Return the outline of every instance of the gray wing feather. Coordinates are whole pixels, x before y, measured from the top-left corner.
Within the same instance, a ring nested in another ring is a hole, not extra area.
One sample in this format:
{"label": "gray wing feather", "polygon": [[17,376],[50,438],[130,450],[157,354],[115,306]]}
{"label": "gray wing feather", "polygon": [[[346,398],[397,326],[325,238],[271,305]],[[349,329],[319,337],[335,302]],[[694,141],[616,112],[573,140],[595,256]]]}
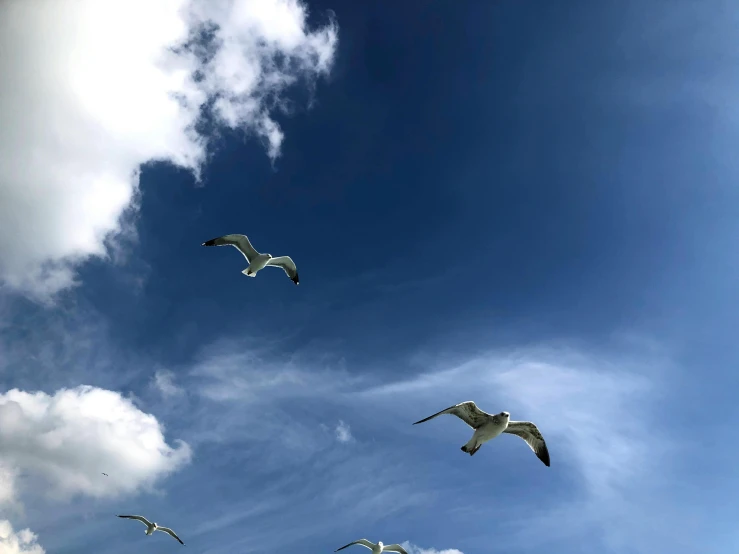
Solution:
{"label": "gray wing feather", "polygon": [[366,539],[360,539],[358,540],[350,543],[337,549],[335,552],[337,552],[346,548],[353,545],[358,544],[362,545],[370,549],[372,549],[374,545],[374,543],[372,543]]}
{"label": "gray wing feather", "polygon": [[509,421],[507,428],[504,431],[504,433],[514,434],[522,438],[530,447],[536,455],[546,466],[550,467],[550,456],[544,439],[537,427],[532,422],[522,421]]}
{"label": "gray wing feather", "polygon": [[282,256],[278,257],[272,258],[267,262],[267,265],[281,267],[292,281],[296,284],[300,283],[299,282],[299,278],[297,268],[295,264],[292,259],[288,256]]}
{"label": "gray wing feather", "polygon": [[151,521],[150,523],[145,517],[138,515],[118,515],[118,517],[122,518],[138,520],[147,525],[147,527],[151,525]]}
{"label": "gray wing feather", "polygon": [[466,401],[450,407],[428,417],[414,423],[414,425],[427,421],[443,414],[449,414],[457,416],[475,430],[490,420],[493,416],[479,409],[473,401]]}
{"label": "gray wing feather", "polygon": [[160,531],[164,532],[168,534],[174,538],[183,545],[185,544],[175,533],[174,531],[169,528],[163,527],[158,527],[157,530]]}
{"label": "gray wing feather", "polygon": [[392,545],[387,545],[383,547],[383,552],[385,551],[396,552],[400,554],[408,554],[406,550],[401,546],[398,544],[390,544]]}
{"label": "gray wing feather", "polygon": [[235,247],[242,253],[249,263],[260,254],[254,249],[246,235],[238,234],[229,234],[209,240],[201,244],[204,246],[219,246],[230,245]]}

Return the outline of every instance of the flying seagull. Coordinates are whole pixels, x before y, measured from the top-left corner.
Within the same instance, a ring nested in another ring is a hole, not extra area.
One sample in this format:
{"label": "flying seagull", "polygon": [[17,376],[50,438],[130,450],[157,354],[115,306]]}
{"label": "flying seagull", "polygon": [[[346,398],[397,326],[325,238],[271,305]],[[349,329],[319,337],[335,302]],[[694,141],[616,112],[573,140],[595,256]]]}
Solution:
{"label": "flying seagull", "polygon": [[350,543],[334,551],[337,552],[350,546],[357,544],[363,545],[371,550],[373,554],[379,554],[382,552],[395,552],[401,554],[408,554],[404,548],[397,544],[384,545],[381,541],[375,544],[366,539],[360,539]]}
{"label": "flying seagull", "polygon": [[514,434],[522,438],[530,447],[541,461],[548,467],[550,466],[550,458],[545,441],[535,424],[524,421],[511,421],[509,412],[504,412],[494,415],[489,414],[479,409],[473,401],[466,401],[448,408],[414,423],[414,425],[425,422],[443,414],[451,414],[457,416],[475,430],[472,437],[461,449],[464,452],[474,455],[482,444],[496,437],[502,433]]}
{"label": "flying seagull", "polygon": [[108,474],[103,472],[102,475],[108,476]]}
{"label": "flying seagull", "polygon": [[260,270],[267,266],[281,267],[292,281],[297,285],[299,284],[299,275],[295,264],[289,256],[272,257],[271,254],[257,252],[251,244],[247,236],[239,234],[229,234],[206,241],[201,245],[206,246],[219,246],[230,245],[236,247],[244,256],[249,263],[248,267],[241,272],[247,276],[254,277]]}
{"label": "flying seagull", "polygon": [[118,517],[123,518],[138,520],[145,524],[148,528],[144,531],[146,535],[152,535],[154,531],[160,531],[164,532],[168,534],[174,538],[183,545],[185,544],[175,533],[174,531],[166,527],[162,527],[155,523],[149,522],[145,517],[138,515],[118,515]]}

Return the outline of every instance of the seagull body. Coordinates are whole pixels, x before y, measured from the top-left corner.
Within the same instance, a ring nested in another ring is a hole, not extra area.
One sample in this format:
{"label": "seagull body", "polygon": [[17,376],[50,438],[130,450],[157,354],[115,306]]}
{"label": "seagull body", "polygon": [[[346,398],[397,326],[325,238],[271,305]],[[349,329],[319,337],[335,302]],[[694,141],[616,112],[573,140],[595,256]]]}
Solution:
{"label": "seagull body", "polygon": [[282,268],[291,280],[297,285],[299,284],[299,278],[297,269],[292,259],[288,256],[272,257],[271,254],[264,253],[260,253],[253,248],[247,236],[239,234],[229,234],[206,241],[201,245],[206,246],[218,246],[231,245],[238,249],[244,256],[249,264],[249,266],[241,272],[248,277],[255,277],[258,272],[265,267],[269,266],[273,266]]}
{"label": "seagull body", "polygon": [[357,544],[367,547],[372,551],[372,554],[379,554],[383,552],[395,552],[401,554],[408,554],[405,549],[403,549],[399,544],[384,545],[381,541],[375,544],[365,539],[360,539],[344,546],[334,551],[337,552],[350,546]]}
{"label": "seagull body", "polygon": [[443,414],[451,414],[457,416],[474,429],[473,437],[460,449],[464,452],[474,455],[482,444],[504,433],[517,435],[525,441],[536,455],[546,466],[550,467],[550,458],[546,444],[536,425],[530,422],[522,421],[511,421],[509,412],[503,412],[493,415],[487,413],[479,409],[473,401],[466,401],[448,408],[414,423],[419,424]]}
{"label": "seagull body", "polygon": [[183,545],[185,544],[170,528],[158,526],[157,523],[148,521],[145,517],[137,515],[117,515],[121,518],[133,519],[138,520],[145,524],[147,528],[144,533],[147,535],[152,535],[156,531],[160,531],[164,532],[168,534],[174,538]]}

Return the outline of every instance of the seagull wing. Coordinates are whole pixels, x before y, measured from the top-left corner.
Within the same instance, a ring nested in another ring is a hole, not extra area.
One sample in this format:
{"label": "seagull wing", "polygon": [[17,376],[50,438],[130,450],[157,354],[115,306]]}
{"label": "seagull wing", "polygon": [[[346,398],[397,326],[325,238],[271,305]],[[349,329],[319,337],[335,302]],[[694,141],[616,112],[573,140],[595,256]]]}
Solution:
{"label": "seagull wing", "polygon": [[473,401],[466,401],[443,410],[426,418],[416,422],[413,425],[424,422],[443,414],[451,414],[457,416],[474,429],[481,427],[485,423],[490,420],[493,416],[479,409]]}
{"label": "seagull wing", "polygon": [[245,257],[249,263],[260,254],[252,246],[247,236],[240,234],[229,234],[209,240],[201,244],[204,246],[219,246],[230,245],[236,247]]}
{"label": "seagull wing", "polygon": [[291,280],[297,285],[299,284],[299,278],[297,269],[295,264],[292,259],[288,256],[279,256],[281,257],[272,258],[266,263],[272,266],[281,267],[286,273]]}
{"label": "seagull wing", "polygon": [[398,544],[390,544],[392,545],[387,545],[383,546],[383,552],[388,551],[392,552],[396,552],[400,554],[408,554],[406,550],[401,546]]}
{"label": "seagull wing", "polygon": [[524,439],[534,452],[539,459],[548,467],[550,466],[550,458],[546,444],[544,439],[536,425],[530,422],[522,421],[509,421],[507,428],[504,431],[504,433],[514,434]]}
{"label": "seagull wing", "polygon": [[118,517],[122,518],[138,520],[145,524],[147,527],[151,525],[151,521],[150,523],[145,517],[138,515],[118,515]]}
{"label": "seagull wing", "polygon": [[158,527],[156,530],[164,532],[168,534],[174,538],[183,545],[185,544],[175,533],[174,531],[169,528],[163,527]]}
{"label": "seagull wing", "polygon": [[370,550],[376,545],[366,539],[360,539],[358,540],[350,543],[336,550],[335,552],[337,552],[346,548],[353,545],[358,544],[362,545],[370,549]]}

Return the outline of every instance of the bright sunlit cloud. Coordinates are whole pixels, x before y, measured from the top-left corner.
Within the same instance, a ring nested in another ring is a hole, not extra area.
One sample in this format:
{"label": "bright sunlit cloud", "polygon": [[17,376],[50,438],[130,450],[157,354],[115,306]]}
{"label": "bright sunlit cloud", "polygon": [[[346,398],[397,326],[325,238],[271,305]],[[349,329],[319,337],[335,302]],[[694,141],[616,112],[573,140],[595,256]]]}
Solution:
{"label": "bright sunlit cloud", "polygon": [[45,550],[38,544],[36,535],[28,528],[16,531],[8,520],[0,520],[0,554],[45,554]]}
{"label": "bright sunlit cloud", "polygon": [[151,487],[155,482],[180,468],[190,460],[190,447],[182,441],[176,448],[167,444],[161,425],[154,416],[141,411],[133,403],[116,392],[88,386],[82,386],[72,389],[62,389],[51,395],[41,392],[27,392],[14,389],[0,395],[0,466],[7,476],[0,481],[0,497],[8,501],[16,500],[16,489],[42,482],[51,498],[66,499],[79,495],[97,497],[115,497]]}
{"label": "bright sunlit cloud", "polygon": [[0,283],[44,301],[75,283],[75,265],[91,256],[106,256],[105,239],[121,230],[121,215],[135,204],[141,163],[164,159],[198,174],[208,148],[208,137],[197,124],[207,101],[215,125],[241,129],[265,141],[270,158],[278,157],[284,134],[271,114],[288,87],[299,80],[311,82],[330,70],[337,43],[337,26],[331,21],[313,31],[307,28],[305,6],[296,0],[113,0],[102,2],[95,0],[10,0],[0,4],[0,51],[13,53],[0,57],[0,193]]}

